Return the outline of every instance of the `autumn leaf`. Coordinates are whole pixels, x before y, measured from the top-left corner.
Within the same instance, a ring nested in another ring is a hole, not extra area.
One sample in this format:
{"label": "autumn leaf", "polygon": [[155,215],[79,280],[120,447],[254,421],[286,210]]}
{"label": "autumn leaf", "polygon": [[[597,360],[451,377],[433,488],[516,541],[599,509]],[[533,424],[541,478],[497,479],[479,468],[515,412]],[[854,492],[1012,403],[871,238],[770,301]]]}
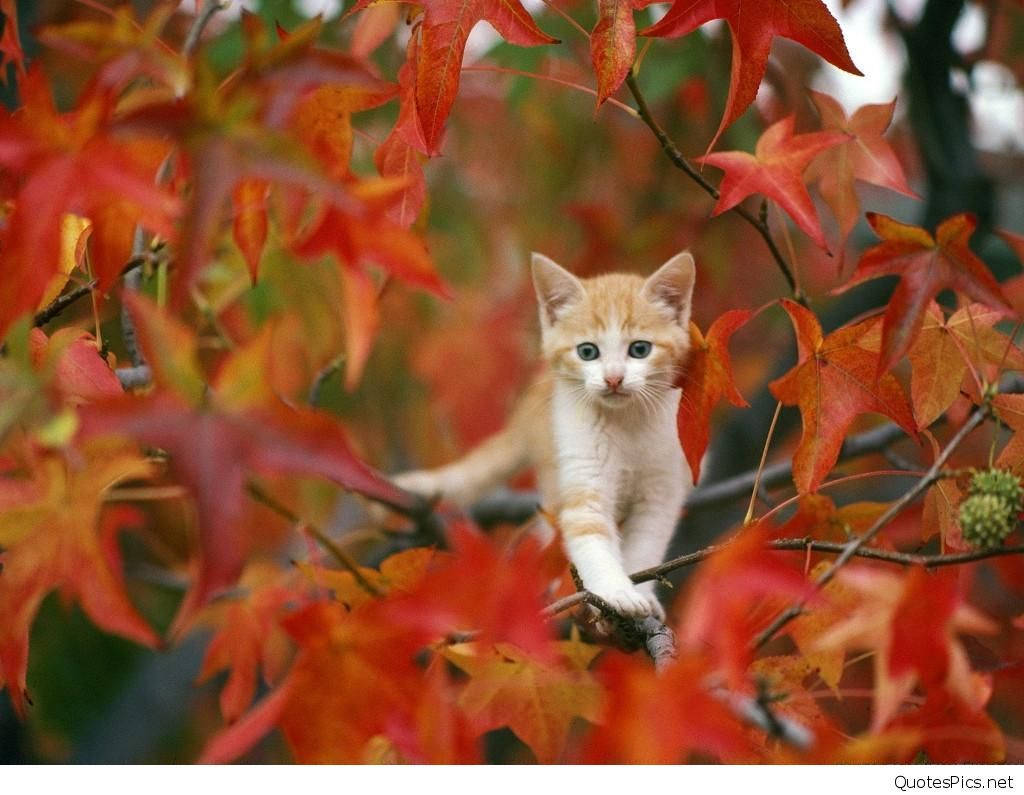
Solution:
{"label": "autumn leaf", "polygon": [[911,398],[919,427],[926,427],[940,417],[959,395],[964,377],[972,370],[989,381],[997,380],[997,368],[1024,370],[1024,353],[1005,336],[994,329],[994,325],[1004,316],[1004,312],[978,304],[971,304],[961,308],[947,318],[939,306],[933,302],[927,310],[919,332],[908,353],[912,369]]}
{"label": "autumn leaf", "polygon": [[809,309],[784,298],[782,304],[793,322],[798,344],[798,361],[794,368],[769,385],[772,392],[783,404],[800,406],[803,431],[793,459],[794,481],[801,492],[815,491],[835,464],[844,439],[853,421],[862,414],[872,412],[885,415],[897,423],[912,437],[918,437],[910,406],[899,383],[892,374],[885,373],[878,377],[878,354],[861,346],[860,341],[876,321],[870,320],[838,330],[824,338],[819,322]]}
{"label": "autumn leaf", "polygon": [[676,37],[688,34],[707,22],[716,19],[726,19],[732,38],[733,50],[729,92],[722,121],[708,148],[712,148],[722,132],[736,120],[754,99],[764,74],[774,36],[782,36],[798,42],[841,69],[856,75],[861,74],[850,58],[841,30],[821,0],[676,0],[662,19],[639,33],[644,36]]}
{"label": "autumn leaf", "polygon": [[598,19],[590,37],[591,58],[597,80],[597,105],[599,106],[620,87],[633,65],[636,51],[636,32],[633,11],[645,4],[643,0],[598,0]]}
{"label": "autumn leaf", "polygon": [[239,581],[243,596],[225,603],[214,604],[208,611],[217,615],[203,616],[201,624],[218,627],[207,648],[197,682],[202,683],[224,668],[230,672],[220,693],[219,700],[222,715],[229,724],[236,721],[251,705],[260,677],[268,685],[273,686],[282,678],[290,659],[291,649],[280,623],[286,614],[286,607],[297,609],[304,600],[304,593],[292,583],[293,572],[283,572],[275,565],[265,562],[257,562],[246,569]]}
{"label": "autumn leaf", "polygon": [[[135,318],[144,354],[153,367],[158,389],[142,398],[130,395],[89,405],[81,413],[82,438],[114,434],[164,449],[171,455],[170,468],[195,497],[200,529],[200,565],[198,577],[180,608],[175,627],[179,629],[217,590],[232,585],[240,573],[248,550],[245,530],[240,524],[247,475],[263,473],[286,473],[322,476],[346,488],[397,506],[411,507],[410,497],[385,480],[355,455],[341,426],[329,416],[307,409],[289,407],[259,386],[267,364],[243,347],[234,356],[246,358],[246,367],[235,367],[230,358],[223,364],[208,394],[190,351],[195,351],[195,342],[186,329],[141,296],[124,297]],[[238,383],[254,382],[255,390],[238,391]],[[255,370],[251,379],[241,377],[245,369]]]}
{"label": "autumn leaf", "polygon": [[901,278],[889,301],[882,328],[882,351],[878,365],[878,373],[886,372],[906,353],[920,329],[928,306],[942,289],[952,289],[994,309],[1009,312],[1011,307],[986,265],[967,246],[977,224],[975,217],[967,212],[952,216],[939,224],[934,236],[919,227],[902,223],[878,213],[867,213],[867,219],[882,241],[863,254],[851,279],[840,291],[882,275],[897,275]]}
{"label": "autumn leaf", "polygon": [[657,672],[649,661],[614,653],[606,657],[595,672],[607,694],[598,726],[588,734],[583,753],[584,761],[594,764],[679,764],[686,761],[691,753],[714,754],[726,762],[748,758],[753,753],[750,740],[745,730],[722,701],[714,697],[707,687],[715,669],[701,656],[683,656],[664,671]]}
{"label": "autumn leaf", "polygon": [[5,277],[0,282],[0,338],[17,315],[36,308],[52,276],[60,269],[62,220],[68,212],[89,218],[93,225],[91,267],[101,290],[107,289],[119,275],[130,255],[135,225],[140,224],[169,238],[174,233],[173,222],[182,207],[176,197],[153,183],[156,171],[166,146],[151,139],[119,135],[112,131],[114,98],[97,90],[85,92],[72,112],[58,113],[42,70],[33,67],[21,85],[23,104],[15,113],[0,112],[0,164],[19,180],[14,209],[3,232],[2,266]]}
{"label": "autumn leaf", "polygon": [[18,20],[16,0],[0,0],[0,10],[3,14],[3,32],[0,36],[0,82],[7,86],[8,66],[13,63],[17,75],[23,79],[25,75],[24,53],[18,29]]}
{"label": "autumn leaf", "polygon": [[[434,155],[439,152],[444,127],[457,93],[465,47],[472,30],[480,20],[489,22],[506,41],[521,46],[532,46],[559,42],[539,29],[528,12],[518,0],[470,0],[463,2],[448,0],[414,0],[413,4],[423,9],[422,22],[419,27],[419,53],[416,72],[415,107],[422,127],[427,154]],[[349,13],[360,11],[385,0],[358,0]]]}
{"label": "autumn leaf", "polygon": [[[418,38],[412,35],[407,46],[406,60],[399,69],[400,102],[399,114],[394,127],[374,153],[374,162],[380,176],[401,180],[401,197],[387,211],[388,218],[400,227],[408,228],[415,222],[426,201],[426,187],[420,153],[427,154],[428,150],[416,106],[416,74],[418,67]],[[365,13],[379,10],[386,6],[374,6]]]}
{"label": "autumn leaf", "polygon": [[233,216],[232,231],[235,242],[243,256],[253,281],[257,279],[260,260],[268,235],[267,203],[270,185],[266,180],[256,179],[243,179],[236,184],[233,190],[231,199]]}
{"label": "autumn leaf", "polygon": [[30,349],[34,365],[40,370],[52,372],[53,386],[62,399],[73,405],[118,396],[123,393],[119,380],[107,362],[101,357],[95,340],[86,332],[72,328],[59,329],[49,338],[41,329],[35,328],[30,333]]}
{"label": "autumn leaf", "polygon": [[743,528],[732,540],[722,546],[699,568],[676,626],[681,648],[704,654],[723,671],[731,688],[739,690],[745,686],[747,669],[753,658],[753,639],[771,620],[786,600],[806,598],[810,593],[810,585],[792,559],[765,547],[774,530],[767,521]]}
{"label": "autumn leaf", "polygon": [[711,215],[718,215],[730,209],[757,192],[775,201],[818,246],[827,248],[818,217],[801,175],[813,159],[820,153],[850,139],[847,133],[837,130],[793,135],[795,117],[791,115],[770,126],[759,138],[753,155],[739,151],[708,153],[696,161],[723,169],[725,175],[719,187],[720,194]]}
{"label": "autumn leaf", "polygon": [[[436,640],[458,632],[473,631],[479,644],[510,643],[541,661],[547,661],[551,654],[552,626],[541,616],[544,605],[542,597],[549,584],[541,568],[543,554],[536,540],[528,537],[509,552],[502,552],[493,541],[468,525],[457,524],[449,532],[452,554],[439,561],[413,589],[389,599],[383,609],[391,622],[416,630],[427,640]],[[467,578],[466,571],[474,572]]]}
{"label": "autumn leaf", "polygon": [[955,698],[972,712],[980,711],[990,691],[980,675],[973,672],[956,633],[989,634],[997,629],[993,622],[965,603],[957,590],[955,573],[943,572],[929,573],[918,566],[900,574],[866,567],[847,567],[836,576],[844,587],[858,593],[861,604],[817,638],[815,645],[818,650],[839,649],[873,650],[875,675],[872,726],[875,731],[885,728],[895,716],[904,700],[918,683],[928,694],[942,693]]}
{"label": "autumn leaf", "polygon": [[1024,395],[1016,394],[1001,394],[994,397],[992,405],[1000,421],[1006,424],[1014,433],[1010,440],[1002,449],[996,461],[996,466],[1009,469],[1019,475],[1024,475],[1024,417]]}
{"label": "autumn leaf", "polygon": [[[804,660],[817,671],[822,681],[834,692],[838,692],[839,681],[843,675],[846,653],[843,647],[822,648],[817,645],[818,637],[848,617],[860,601],[857,592],[847,586],[841,580],[833,579],[820,590],[820,596],[814,605],[805,608],[804,612],[790,623],[786,631],[792,638]],[[830,564],[822,560],[810,573],[811,580],[818,581]]]}
{"label": "autumn leaf", "polygon": [[[929,694],[923,706],[897,717],[891,724],[894,728],[917,728],[920,732],[919,750],[925,753],[930,764],[942,765],[965,764],[998,764],[1006,761],[1006,739],[1001,729],[983,709],[978,709],[940,690]],[[907,753],[903,762],[908,764],[914,761],[915,753]]]}
{"label": "autumn leaf", "polygon": [[0,614],[5,618],[0,624],[0,684],[6,684],[16,710],[24,717],[30,628],[44,596],[56,589],[79,604],[98,627],[151,647],[159,644],[156,634],[138,614],[124,591],[116,533],[125,525],[136,520],[136,513],[115,510],[102,515],[103,497],[113,487],[126,480],[147,478],[152,472],[149,462],[121,446],[93,444],[83,447],[78,460],[26,450],[27,477],[0,476],[0,565]]}
{"label": "autumn leaf", "polygon": [[560,760],[565,750],[573,718],[580,717],[593,722],[597,720],[602,702],[602,689],[591,673],[562,662],[541,663],[510,644],[499,644],[493,647],[447,647],[441,652],[446,659],[470,677],[458,696],[458,704],[481,733],[506,726],[530,747],[540,764],[550,764]]}
{"label": "autumn leaf", "polygon": [[690,327],[691,347],[686,367],[680,379],[683,392],[677,416],[678,433],[695,482],[699,480],[701,462],[709,440],[711,424],[711,412],[723,397],[741,409],[749,405],[736,388],[728,346],[731,336],[748,321],[752,314],[749,310],[732,310],[723,314],[712,323],[705,338],[693,322]]}
{"label": "autumn leaf", "polygon": [[[96,80],[112,91],[120,91],[139,78],[147,79],[147,90],[139,95],[162,89],[172,93],[185,92],[190,79],[190,69],[187,58],[163,41],[161,35],[176,10],[170,3],[155,3],[143,23],[137,21],[133,7],[127,4],[108,10],[105,19],[73,19],[62,24],[46,26],[38,32],[39,41],[54,49],[65,52],[96,67]],[[136,100],[130,90],[122,98],[122,104],[130,104]]]}
{"label": "autumn leaf", "polygon": [[882,136],[892,121],[896,102],[863,105],[848,119],[840,103],[829,95],[814,91],[808,91],[819,113],[824,131],[835,130],[851,136],[847,140],[819,154],[810,166],[809,177],[817,179],[820,192],[839,222],[841,246],[845,242],[860,216],[860,205],[854,187],[855,179],[884,187],[914,198],[919,198],[908,185],[903,169],[890,145]]}

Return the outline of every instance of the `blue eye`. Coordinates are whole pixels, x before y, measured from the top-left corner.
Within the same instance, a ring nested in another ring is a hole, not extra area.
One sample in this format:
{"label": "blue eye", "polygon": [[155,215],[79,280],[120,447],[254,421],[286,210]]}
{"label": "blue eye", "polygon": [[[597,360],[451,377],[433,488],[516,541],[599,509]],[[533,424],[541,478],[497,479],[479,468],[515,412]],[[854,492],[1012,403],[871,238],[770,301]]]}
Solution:
{"label": "blue eye", "polygon": [[576,349],[577,353],[582,360],[587,361],[591,361],[597,359],[601,353],[595,344],[589,342],[585,342],[578,345]]}
{"label": "blue eye", "polygon": [[647,341],[634,341],[629,345],[628,352],[630,357],[639,359],[646,358],[651,352],[653,346],[651,342]]}

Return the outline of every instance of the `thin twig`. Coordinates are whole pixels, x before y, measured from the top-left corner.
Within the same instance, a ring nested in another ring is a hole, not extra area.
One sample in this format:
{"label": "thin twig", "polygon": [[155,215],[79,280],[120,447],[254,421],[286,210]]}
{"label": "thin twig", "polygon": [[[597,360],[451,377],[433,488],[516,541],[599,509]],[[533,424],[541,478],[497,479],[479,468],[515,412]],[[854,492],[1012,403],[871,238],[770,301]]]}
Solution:
{"label": "thin twig", "polygon": [[326,534],[315,525],[302,518],[294,511],[280,502],[257,483],[251,480],[246,483],[246,491],[256,500],[271,510],[294,524],[301,524],[317,542],[323,546],[342,567],[352,574],[357,584],[373,597],[381,596],[381,591],[364,576],[357,563]]}
{"label": "thin twig", "polygon": [[[987,408],[978,408],[957,432],[940,453],[928,471],[900,498],[891,504],[887,510],[876,520],[866,532],[846,544],[839,556],[822,574],[815,583],[815,589],[819,590],[832,580],[841,568],[847,563],[894,518],[923,492],[941,477],[942,468],[950,456],[971,431],[979,426],[990,413]],[[802,613],[806,598],[795,603],[785,610],[758,635],[754,642],[754,647],[759,648],[769,641],[783,627]]]}
{"label": "thin twig", "polygon": [[[683,171],[713,198],[719,199],[719,190],[703,176],[685,157],[653,116],[633,72],[626,77],[626,82],[637,104],[637,111],[640,117],[655,135],[665,153],[676,167]],[[737,205],[731,209],[750,224],[764,240],[775,262],[786,280],[794,300],[806,306],[807,302],[794,277],[792,268],[776,244],[765,221],[754,215],[741,205]]]}
{"label": "thin twig", "polygon": [[777,423],[779,417],[781,412],[782,402],[778,401],[767,433],[758,467],[755,473],[755,478],[746,514],[743,523],[745,525],[750,524],[753,520],[753,514],[758,496],[761,491],[761,484],[760,480],[765,466],[768,453]]}
{"label": "thin twig", "polygon": [[[595,90],[567,80],[548,75],[509,68],[483,65],[463,66],[462,72],[491,72],[516,75],[559,84],[596,97],[599,96]],[[609,96],[606,101],[634,118],[641,118],[636,110],[629,106]]]}
{"label": "thin twig", "polygon": [[193,53],[198,45],[203,31],[215,13],[227,5],[221,0],[205,0],[186,35],[182,48],[182,54],[187,57]]}
{"label": "thin twig", "polygon": [[[918,565],[927,568],[935,568],[958,565],[1004,556],[1024,555],[1024,544],[957,553],[939,554],[906,553],[869,547],[860,547],[852,554],[856,557],[882,561],[903,566]],[[676,570],[702,562],[731,542],[725,542],[674,558],[662,564],[631,574],[630,579],[635,583],[658,579]],[[821,541],[804,538],[791,539],[778,539],[768,543],[767,548],[782,551],[810,551],[833,554],[842,554],[848,549],[849,543]],[[544,616],[552,616],[583,603],[592,603],[593,595],[585,591],[581,591],[554,601],[544,609]]]}

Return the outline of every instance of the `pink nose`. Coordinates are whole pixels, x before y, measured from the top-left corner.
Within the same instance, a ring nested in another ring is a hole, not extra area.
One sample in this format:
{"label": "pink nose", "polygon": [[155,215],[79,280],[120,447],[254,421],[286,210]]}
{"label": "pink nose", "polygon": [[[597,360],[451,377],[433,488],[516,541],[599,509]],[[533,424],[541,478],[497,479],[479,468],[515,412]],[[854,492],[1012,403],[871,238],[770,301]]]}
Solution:
{"label": "pink nose", "polygon": [[613,391],[617,391],[623,381],[623,375],[610,376],[606,375],[604,379],[608,387]]}

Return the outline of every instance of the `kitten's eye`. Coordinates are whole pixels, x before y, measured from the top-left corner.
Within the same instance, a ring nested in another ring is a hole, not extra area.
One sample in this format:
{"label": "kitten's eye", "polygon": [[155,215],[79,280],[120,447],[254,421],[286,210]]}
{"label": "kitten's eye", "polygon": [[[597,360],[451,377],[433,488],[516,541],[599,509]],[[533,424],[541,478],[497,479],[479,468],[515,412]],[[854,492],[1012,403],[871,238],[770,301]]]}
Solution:
{"label": "kitten's eye", "polygon": [[578,345],[576,349],[577,353],[582,360],[587,361],[591,361],[597,359],[601,353],[595,344],[589,342],[585,342]]}
{"label": "kitten's eye", "polygon": [[633,341],[629,346],[628,353],[630,357],[640,359],[645,358],[651,353],[653,345],[650,341]]}

